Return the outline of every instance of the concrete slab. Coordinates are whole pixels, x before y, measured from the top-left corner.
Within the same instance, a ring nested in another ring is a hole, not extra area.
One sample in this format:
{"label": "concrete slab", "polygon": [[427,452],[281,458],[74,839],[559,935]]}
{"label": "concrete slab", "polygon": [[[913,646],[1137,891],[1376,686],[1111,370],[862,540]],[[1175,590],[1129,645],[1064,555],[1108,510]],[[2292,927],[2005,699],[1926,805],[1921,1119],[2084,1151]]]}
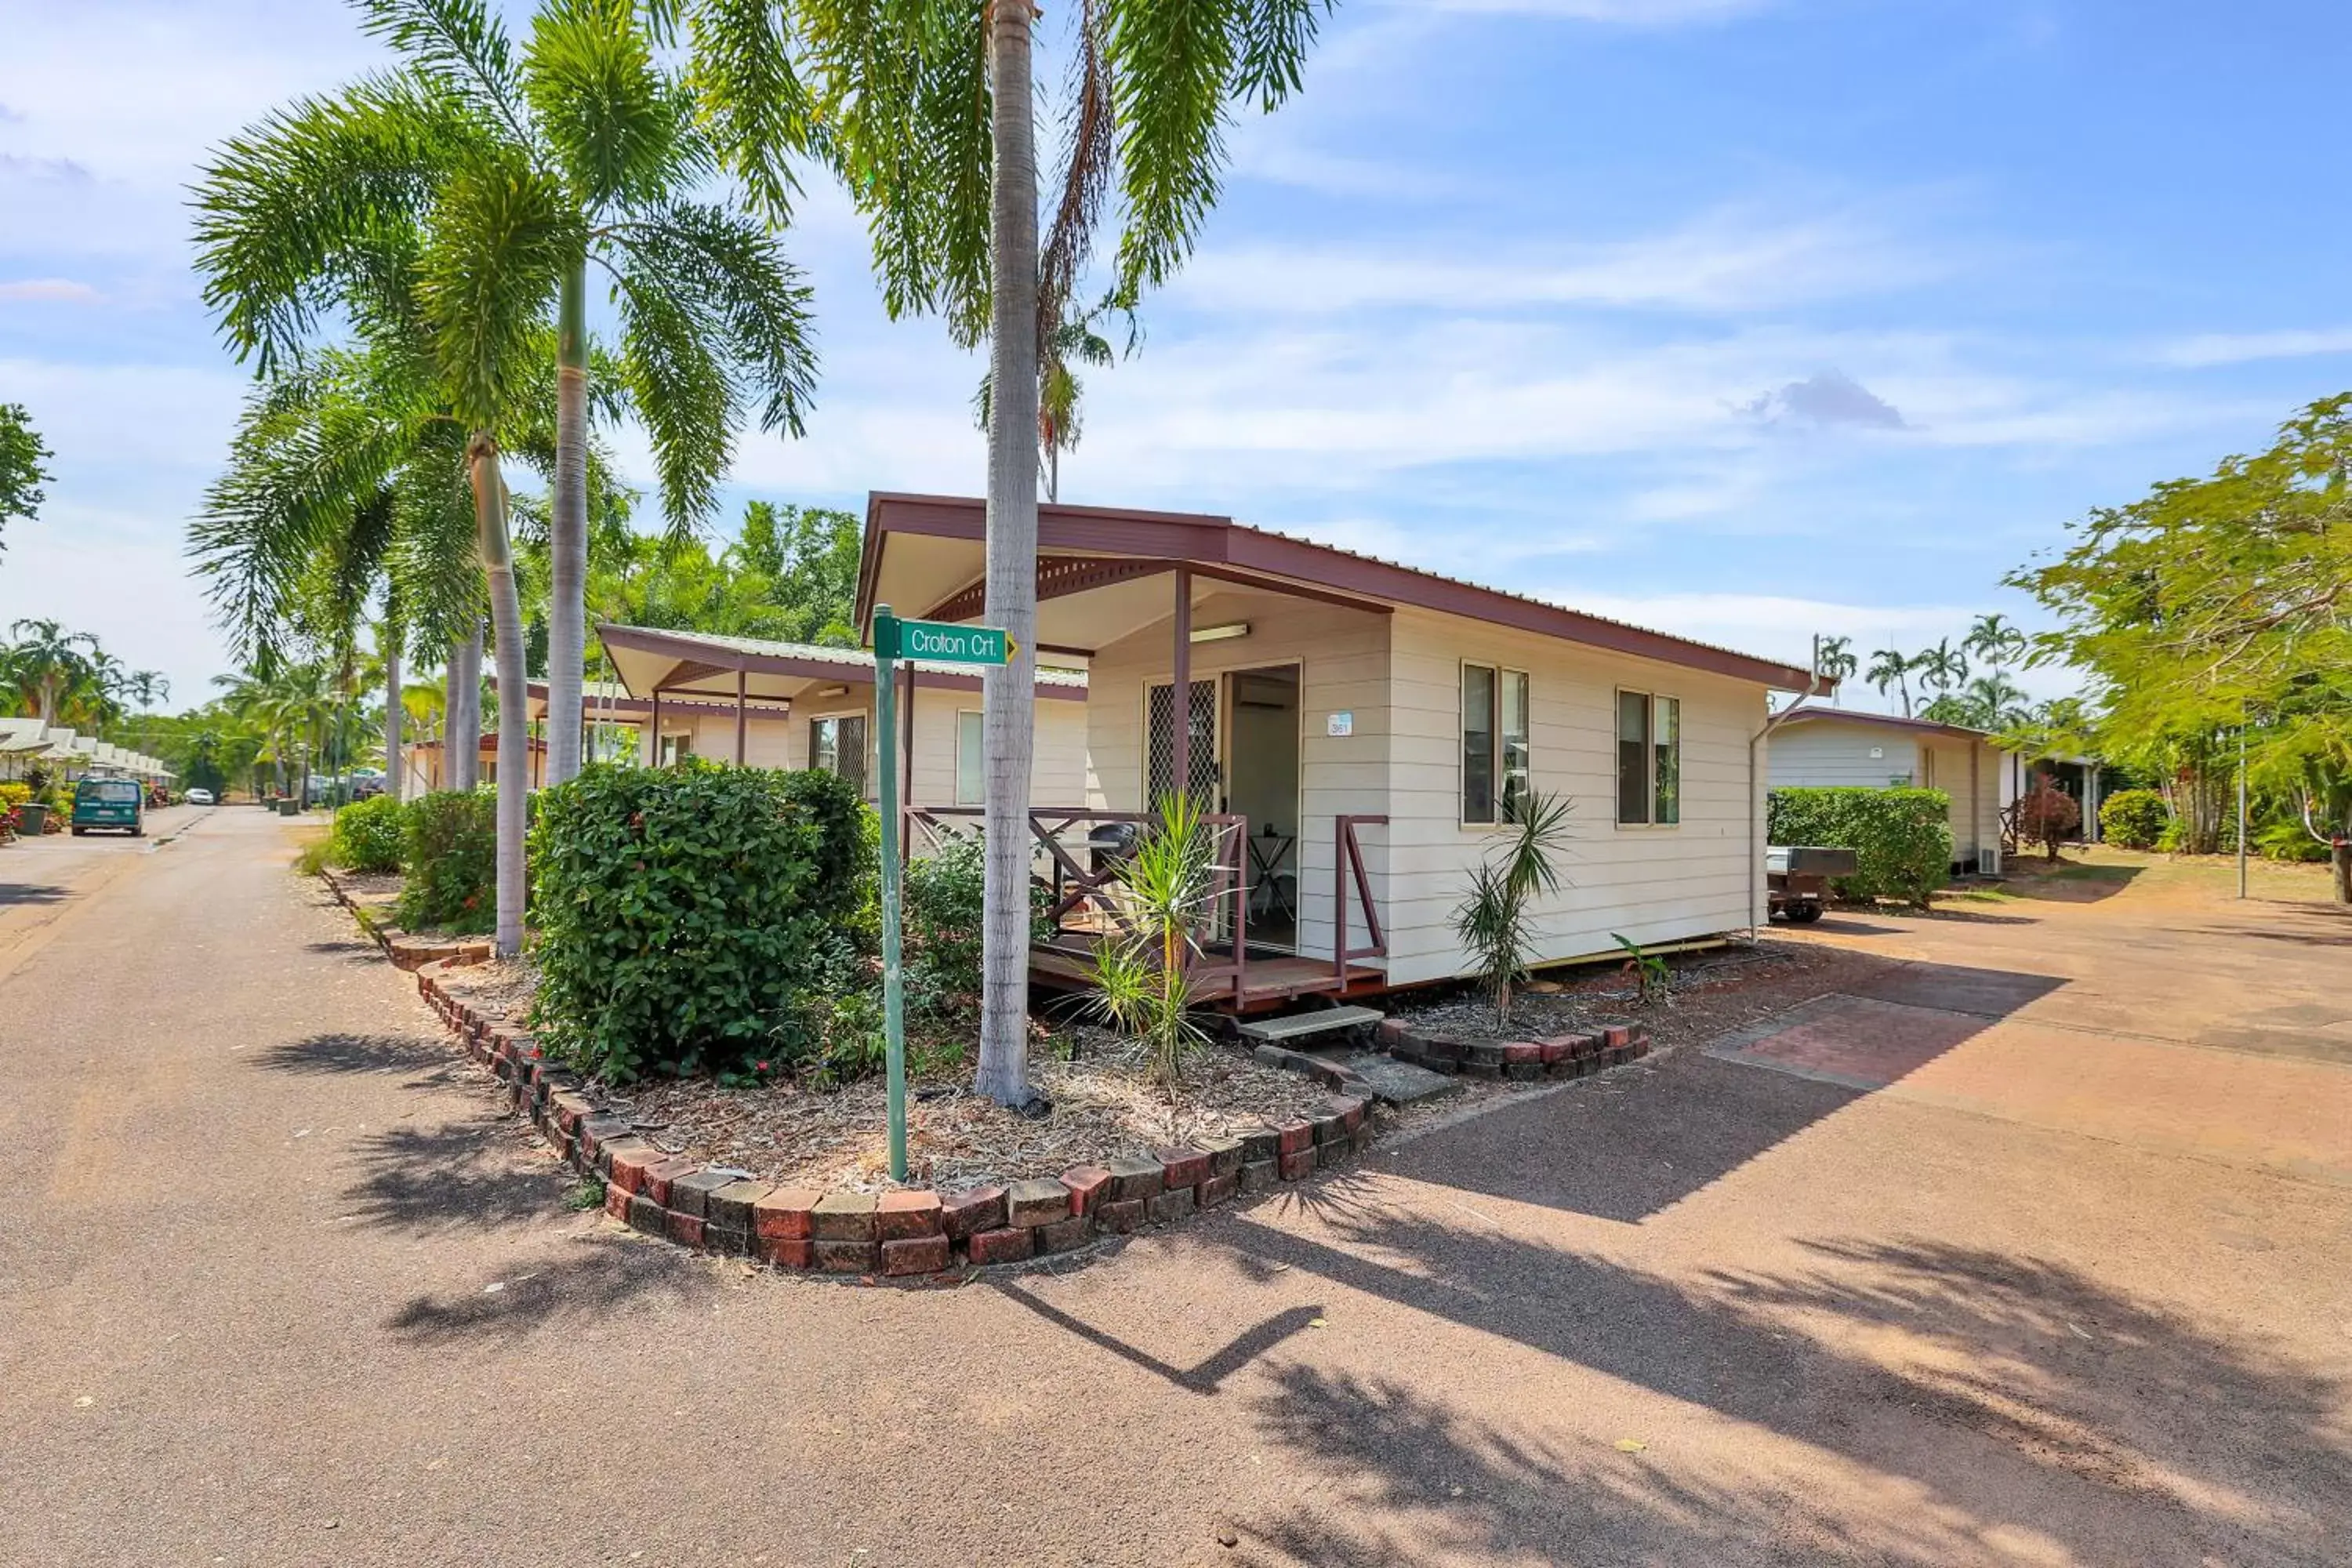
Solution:
{"label": "concrete slab", "polygon": [[1401,1106],[1429,1100],[1459,1091],[1464,1087],[1460,1079],[1438,1073],[1377,1053],[1353,1052],[1332,1059],[1368,1085],[1376,1098],[1384,1103]]}

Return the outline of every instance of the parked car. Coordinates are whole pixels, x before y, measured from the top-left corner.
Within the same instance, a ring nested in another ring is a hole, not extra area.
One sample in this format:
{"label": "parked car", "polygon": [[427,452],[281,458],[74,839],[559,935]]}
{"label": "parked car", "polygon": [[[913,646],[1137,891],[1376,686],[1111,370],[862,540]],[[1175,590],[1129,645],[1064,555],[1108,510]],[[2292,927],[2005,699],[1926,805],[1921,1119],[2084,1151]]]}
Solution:
{"label": "parked car", "polygon": [[202,788],[191,788],[186,793],[185,798],[186,804],[194,805],[211,805],[215,804],[215,797],[211,791]]}
{"label": "parked car", "polygon": [[76,787],[70,822],[72,834],[79,836],[94,828],[121,829],[135,837],[143,836],[144,794],[136,781],[125,779],[83,779]]}

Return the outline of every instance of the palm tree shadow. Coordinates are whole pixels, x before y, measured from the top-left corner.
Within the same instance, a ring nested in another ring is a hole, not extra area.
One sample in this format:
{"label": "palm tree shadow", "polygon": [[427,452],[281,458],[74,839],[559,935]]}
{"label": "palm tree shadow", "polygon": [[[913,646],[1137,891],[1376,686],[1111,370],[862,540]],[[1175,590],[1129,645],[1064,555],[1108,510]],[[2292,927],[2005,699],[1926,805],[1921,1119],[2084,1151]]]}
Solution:
{"label": "palm tree shadow", "polygon": [[277,1043],[253,1054],[249,1060],[262,1068],[301,1076],[384,1074],[418,1074],[416,1082],[436,1081],[456,1077],[462,1059],[445,1044],[411,1036],[359,1034],[338,1032]]}
{"label": "palm tree shadow", "polygon": [[1297,1562],[1341,1563],[1516,1560],[1687,1562],[1770,1561],[1790,1536],[1824,1543],[1817,1558],[1929,1565],[1985,1557],[1982,1529],[2021,1517],[2065,1560],[2115,1561],[2118,1540],[2146,1544],[2139,1563],[2331,1564],[2333,1523],[2352,1515],[2352,1436],[2340,1415],[2352,1387],[2254,1337],[2131,1298],[2063,1264],[1929,1241],[1830,1240],[1811,1244],[1821,1267],[1792,1273],[1714,1274],[1689,1284],[1495,1232],[1469,1231],[1389,1210],[1374,1223],[1335,1225],[1334,1243],[1244,1223],[1229,1237],[1244,1269],[1289,1267],[1520,1345],[1841,1458],[1844,1471],[1915,1500],[1892,1511],[1793,1481],[1768,1442],[1751,1470],[1664,1468],[1618,1454],[1600,1435],[1556,1436],[1574,1413],[1528,1413],[1540,1437],[1484,1423],[1394,1380],[1345,1379],[1297,1363],[1277,1369],[1258,1414],[1271,1435],[1381,1507],[1312,1516],[1277,1510],[1252,1522],[1251,1531]]}
{"label": "palm tree shadow", "polygon": [[477,1292],[439,1298],[421,1294],[406,1301],[386,1322],[394,1335],[421,1344],[444,1344],[473,1340],[520,1341],[545,1331],[608,1321],[614,1314],[707,1303],[719,1288],[709,1273],[669,1247],[615,1234],[582,1239],[580,1254],[508,1282],[496,1293]]}

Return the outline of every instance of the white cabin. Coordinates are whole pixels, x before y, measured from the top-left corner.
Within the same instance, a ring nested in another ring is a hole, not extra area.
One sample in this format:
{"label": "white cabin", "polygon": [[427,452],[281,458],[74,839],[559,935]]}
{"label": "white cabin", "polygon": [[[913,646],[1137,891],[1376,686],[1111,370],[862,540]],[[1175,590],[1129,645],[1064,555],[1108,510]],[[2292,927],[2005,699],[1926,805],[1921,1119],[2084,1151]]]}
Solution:
{"label": "white cabin", "polygon": [[1956,870],[1997,872],[2001,841],[2001,813],[2011,760],[1984,731],[1916,719],[1804,703],[1781,719],[1770,738],[1769,780],[1771,787],[1916,787],[1940,790],[1948,794]]}
{"label": "white cabin", "polygon": [[[1611,953],[1620,934],[1651,947],[1705,940],[1763,921],[1762,734],[1770,694],[1815,685],[1805,670],[1209,516],[1041,505],[1034,656],[1086,673],[1084,793],[1033,795],[1033,828],[1066,914],[1085,921],[1090,833],[1139,819],[1181,778],[1221,816],[1234,881],[1222,958],[1203,977],[1232,1005],[1262,1007],[1304,993],[1342,994],[1448,979],[1470,967],[1452,923],[1473,868],[1505,840],[1504,801],[1524,789],[1573,798],[1566,886],[1539,910],[1543,963]],[[869,502],[857,616],[866,625],[880,604],[905,616],[961,623],[982,619],[983,504],[976,500],[876,494]],[[1039,952],[1041,979],[1075,974],[1084,937]]]}

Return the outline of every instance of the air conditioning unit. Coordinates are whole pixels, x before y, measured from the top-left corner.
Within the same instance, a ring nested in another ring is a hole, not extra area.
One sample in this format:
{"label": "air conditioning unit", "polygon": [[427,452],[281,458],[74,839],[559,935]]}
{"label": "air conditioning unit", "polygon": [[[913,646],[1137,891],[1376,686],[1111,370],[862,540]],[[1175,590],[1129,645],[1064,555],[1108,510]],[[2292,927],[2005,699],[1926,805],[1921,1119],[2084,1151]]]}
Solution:
{"label": "air conditioning unit", "polygon": [[1977,875],[1997,879],[2002,875],[2000,849],[1997,847],[1980,847],[1977,852]]}

